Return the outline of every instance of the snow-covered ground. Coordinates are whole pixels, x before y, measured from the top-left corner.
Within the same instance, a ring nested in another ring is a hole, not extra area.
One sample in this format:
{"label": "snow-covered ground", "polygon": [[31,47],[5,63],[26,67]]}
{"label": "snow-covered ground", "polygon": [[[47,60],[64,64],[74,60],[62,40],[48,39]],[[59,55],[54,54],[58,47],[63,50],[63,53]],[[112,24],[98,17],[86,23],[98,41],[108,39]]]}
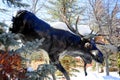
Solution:
{"label": "snow-covered ground", "polygon": [[[96,71],[87,70],[88,75],[86,76],[84,75],[84,71],[82,70],[79,71],[81,72],[74,72],[73,74],[77,76],[73,76],[69,77],[72,79],[70,80],[120,80],[120,77],[118,73],[116,72],[110,72],[110,75],[108,76],[107,77],[105,72],[103,73],[99,73]],[[65,78],[63,79],[62,78],[60,79],[60,78],[56,80],[66,80]]]}
{"label": "snow-covered ground", "polygon": [[71,80],[120,80],[120,76],[116,73],[118,72],[110,72],[110,75],[108,76],[107,77],[105,73],[100,73],[96,72],[88,71],[88,75],[86,76],[85,77],[83,72],[75,73],[76,75],[76,77],[71,77]]}

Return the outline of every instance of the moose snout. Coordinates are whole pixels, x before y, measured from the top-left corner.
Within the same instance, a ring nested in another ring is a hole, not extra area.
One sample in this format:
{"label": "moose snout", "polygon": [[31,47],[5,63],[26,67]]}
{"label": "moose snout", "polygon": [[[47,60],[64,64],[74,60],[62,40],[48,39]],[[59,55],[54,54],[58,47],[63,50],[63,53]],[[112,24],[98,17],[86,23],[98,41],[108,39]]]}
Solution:
{"label": "moose snout", "polygon": [[92,50],[91,53],[93,57],[93,59],[99,63],[101,63],[101,65],[104,61],[104,57],[102,53],[100,51],[96,50]]}

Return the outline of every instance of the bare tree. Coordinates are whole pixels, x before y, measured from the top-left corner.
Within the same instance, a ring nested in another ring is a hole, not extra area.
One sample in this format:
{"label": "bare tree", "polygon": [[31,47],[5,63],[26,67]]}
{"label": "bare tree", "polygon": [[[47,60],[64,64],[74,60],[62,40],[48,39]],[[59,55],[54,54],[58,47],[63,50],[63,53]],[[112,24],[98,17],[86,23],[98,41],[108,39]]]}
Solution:
{"label": "bare tree", "polygon": [[28,10],[33,13],[38,17],[44,19],[45,19],[47,14],[46,15],[46,10],[44,9],[45,3],[46,5],[47,0],[26,0],[26,3],[29,3],[30,7],[26,8],[23,8],[27,10]]}
{"label": "bare tree", "polygon": [[113,37],[114,36],[120,37],[120,36],[116,35],[119,33],[116,33],[116,31],[120,23],[120,18],[118,16],[119,12],[120,14],[120,10],[119,5],[120,7],[118,0],[106,0],[108,1],[104,0],[88,0],[90,4],[92,11],[92,15],[94,18],[94,22],[98,25],[99,29],[99,30],[101,33],[108,34],[108,37],[111,43],[117,46],[119,44],[120,44],[120,43],[117,43],[116,42]]}
{"label": "bare tree", "polygon": [[[118,17],[118,15],[120,12],[119,1],[117,0],[88,0],[92,10],[92,18],[94,21],[96,25],[97,23],[98,29],[99,27],[99,32],[103,34],[103,33],[109,35],[105,38],[108,38],[109,42],[113,45],[118,46],[120,43],[119,44],[120,37],[119,33],[120,31],[117,29],[120,27],[118,27],[120,24],[120,17]],[[107,53],[110,53],[110,50],[106,50],[108,51],[105,50],[105,54],[106,67],[107,75],[109,75],[108,69],[109,70],[108,60],[109,54]]]}
{"label": "bare tree", "polygon": [[22,0],[2,0],[3,3],[8,5],[10,8],[11,6],[18,7],[28,7],[29,5],[25,3],[22,3]]}
{"label": "bare tree", "polygon": [[40,0],[29,0],[27,1],[31,4],[30,11],[35,14],[38,13],[39,13],[39,12],[44,6],[47,0],[42,1]]}
{"label": "bare tree", "polygon": [[80,5],[82,3],[78,2],[80,0],[60,0],[52,1],[54,0],[49,0],[48,3],[50,5],[46,5],[46,9],[47,9],[49,14],[51,15],[51,19],[54,19],[56,21],[61,21],[66,23],[68,27],[69,26],[71,29],[72,27],[76,22],[77,17],[83,15],[84,12],[86,8]]}

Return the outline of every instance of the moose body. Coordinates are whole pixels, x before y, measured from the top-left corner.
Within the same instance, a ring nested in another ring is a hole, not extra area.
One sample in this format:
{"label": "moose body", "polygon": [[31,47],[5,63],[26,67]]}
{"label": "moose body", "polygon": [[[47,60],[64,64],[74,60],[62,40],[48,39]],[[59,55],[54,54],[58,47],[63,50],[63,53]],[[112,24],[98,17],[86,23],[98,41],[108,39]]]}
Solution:
{"label": "moose body", "polygon": [[[30,12],[25,10],[20,10],[22,11],[18,11],[17,15],[14,17],[13,18],[13,25],[11,29],[10,27],[10,31],[17,34],[17,33],[21,33],[24,37],[23,38],[24,41],[31,41],[37,39],[45,38],[44,42],[43,43],[40,47],[41,48],[48,52],[48,55],[50,59],[50,63],[54,63],[54,64],[58,70],[59,70],[63,73],[67,80],[70,80],[70,78],[68,74],[61,64],[59,60],[60,55],[65,51],[65,55],[70,55],[75,57],[78,56],[82,57],[85,62],[87,63],[91,63],[92,59],[93,59],[98,62],[101,63],[103,62],[103,55],[98,48],[97,48],[93,39],[83,39],[79,36],[75,34],[68,31],[63,30],[59,29],[52,28],[51,26],[42,20],[38,19],[34,14]],[[89,42],[89,46],[88,44]],[[55,80],[55,78],[53,79]]]}

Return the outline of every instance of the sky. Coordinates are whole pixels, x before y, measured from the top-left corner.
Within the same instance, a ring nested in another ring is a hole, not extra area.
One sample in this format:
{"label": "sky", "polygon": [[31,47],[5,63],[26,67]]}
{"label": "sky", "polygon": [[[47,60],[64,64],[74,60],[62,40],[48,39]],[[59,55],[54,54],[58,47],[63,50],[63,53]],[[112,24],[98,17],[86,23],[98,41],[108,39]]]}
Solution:
{"label": "sky", "polygon": [[[11,24],[11,20],[14,13],[15,12],[21,9],[26,9],[24,8],[18,8],[10,7],[6,4],[3,4],[2,0],[0,0],[0,8],[7,9],[9,9],[9,12],[7,12],[1,13],[0,11],[0,19],[1,23],[2,21],[6,21],[4,22],[7,23],[9,26]],[[47,13],[46,15],[46,10],[41,8],[40,12],[38,12],[40,13],[35,16],[38,16],[39,18],[48,17]],[[29,3],[30,6],[31,2],[30,1],[32,0],[22,0],[24,4],[25,3]],[[44,1],[44,2],[48,0],[41,0],[40,2]],[[83,0],[80,0],[80,2],[83,2]],[[31,8],[26,8],[28,10]],[[82,5],[82,4],[81,3],[81,5]]]}
{"label": "sky", "polygon": [[[28,8],[23,8],[21,7],[22,8],[15,7],[17,8],[11,7],[10,8],[7,4],[3,4],[2,0],[0,0],[0,8],[3,9],[8,9],[9,12],[7,12],[1,13],[0,11],[0,21],[2,21],[0,22],[5,21],[5,24],[6,22],[9,26],[11,23],[11,21],[12,17],[16,11],[21,10],[26,10],[24,9],[29,10],[30,10],[31,6]],[[40,10],[39,16],[38,13],[36,16],[42,17],[41,16],[43,17],[43,15],[45,16],[44,13],[45,15],[44,11],[45,13],[45,10]],[[22,0],[23,3],[29,3],[29,5],[33,4],[30,2],[32,0]],[[42,0],[44,1],[46,0]],[[42,14],[43,14],[42,16],[41,14]],[[42,9],[42,8],[41,7],[41,9]]]}
{"label": "sky", "polygon": [[0,11],[0,22],[5,21],[5,23],[8,23],[6,24],[10,25],[12,17],[14,13],[14,11],[16,11],[20,9],[18,8],[9,7],[8,5],[3,4],[2,0],[0,0],[0,8],[3,9],[8,9],[9,12],[7,12],[1,13]]}

